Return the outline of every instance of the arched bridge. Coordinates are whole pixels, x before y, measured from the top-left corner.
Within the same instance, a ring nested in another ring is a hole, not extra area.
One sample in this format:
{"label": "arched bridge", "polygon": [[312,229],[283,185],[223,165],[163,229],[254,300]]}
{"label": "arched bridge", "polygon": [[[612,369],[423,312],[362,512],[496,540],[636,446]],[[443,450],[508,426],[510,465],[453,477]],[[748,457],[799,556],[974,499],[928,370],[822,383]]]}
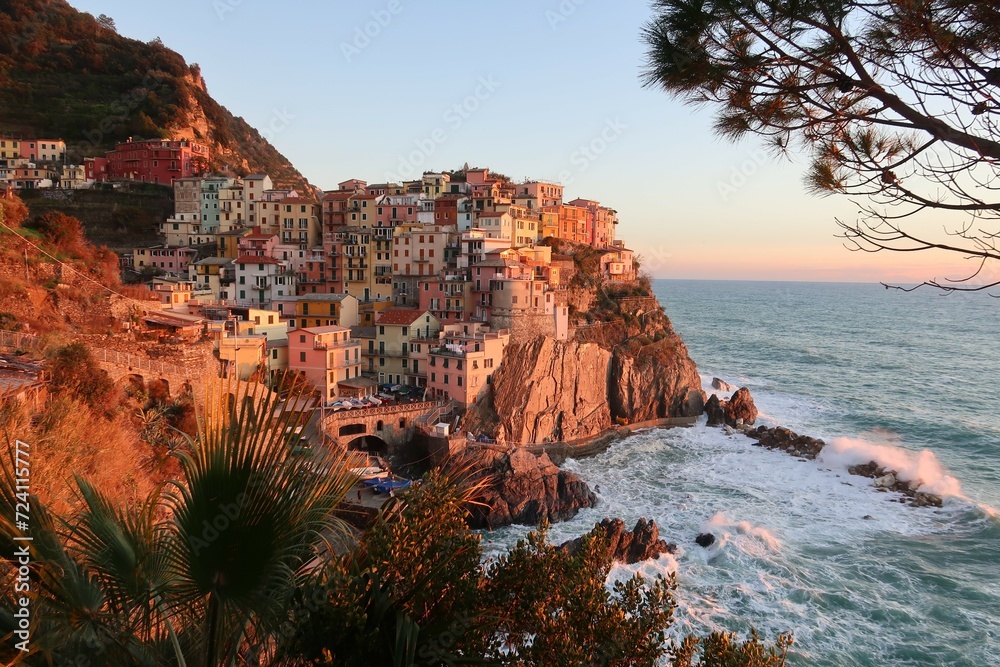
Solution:
{"label": "arched bridge", "polygon": [[346,447],[359,438],[370,436],[377,437],[386,443],[390,451],[397,450],[407,444],[413,437],[418,426],[431,422],[436,415],[440,415],[447,403],[429,401],[377,406],[375,407],[327,412],[324,421],[324,430],[332,442]]}

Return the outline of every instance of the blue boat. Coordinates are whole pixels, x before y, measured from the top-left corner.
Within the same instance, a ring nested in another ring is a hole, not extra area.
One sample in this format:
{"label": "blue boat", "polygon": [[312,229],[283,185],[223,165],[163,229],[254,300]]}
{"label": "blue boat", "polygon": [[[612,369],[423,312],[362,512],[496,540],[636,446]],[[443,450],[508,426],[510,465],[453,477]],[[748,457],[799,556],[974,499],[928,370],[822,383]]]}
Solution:
{"label": "blue boat", "polygon": [[366,479],[361,482],[362,486],[367,488],[371,488],[384,483],[391,481],[388,476],[384,476],[380,477],[377,477]]}
{"label": "blue boat", "polygon": [[374,493],[389,493],[390,491],[407,488],[412,484],[412,480],[400,479],[393,480],[386,480],[373,486]]}

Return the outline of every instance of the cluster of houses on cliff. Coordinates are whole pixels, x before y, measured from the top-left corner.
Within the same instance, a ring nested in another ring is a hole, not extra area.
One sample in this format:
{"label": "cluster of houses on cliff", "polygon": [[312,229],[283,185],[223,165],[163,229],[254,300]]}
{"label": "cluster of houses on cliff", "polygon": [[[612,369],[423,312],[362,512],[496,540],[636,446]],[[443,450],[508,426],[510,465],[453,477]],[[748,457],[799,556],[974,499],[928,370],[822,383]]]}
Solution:
{"label": "cluster of houses on cliff", "polygon": [[[263,173],[241,177],[205,174],[208,152],[188,141],[158,140],[123,143],[104,158],[87,159],[83,175],[88,182],[134,181],[172,185],[175,213],[160,224],[162,244],[137,248],[122,257],[123,269],[145,276],[152,291],[145,324],[177,336],[213,336],[224,368],[244,378],[260,372],[294,371],[306,377],[327,402],[370,395],[385,385],[404,387],[429,398],[447,398],[467,407],[491,381],[511,341],[542,334],[565,340],[572,331],[573,280],[580,267],[555,239],[590,248],[590,270],[599,271],[605,281],[631,282],[636,279],[633,253],[616,239],[617,211],[589,199],[564,200],[563,185],[542,181],[515,182],[486,168],[468,168],[452,173],[425,173],[418,181],[373,184],[351,179],[324,193],[282,188]],[[38,141],[53,162],[66,152],[61,142]],[[25,152],[23,140],[13,151]]]}
{"label": "cluster of houses on cliff", "polygon": [[208,167],[210,156],[208,147],[192,141],[177,139],[134,141],[120,143],[103,157],[87,157],[79,164],[69,163],[65,141],[61,139],[41,139],[0,136],[0,187],[9,187],[16,190],[59,189],[89,189],[100,183],[140,182],[170,186],[177,179],[203,173]]}

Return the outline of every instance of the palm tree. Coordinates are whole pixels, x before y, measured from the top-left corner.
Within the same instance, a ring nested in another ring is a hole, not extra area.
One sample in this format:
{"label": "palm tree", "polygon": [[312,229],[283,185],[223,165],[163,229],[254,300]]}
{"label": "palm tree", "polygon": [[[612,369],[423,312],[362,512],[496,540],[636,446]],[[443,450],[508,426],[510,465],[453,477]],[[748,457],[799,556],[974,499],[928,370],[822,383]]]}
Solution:
{"label": "palm tree", "polygon": [[[260,385],[212,382],[197,437],[177,452],[183,474],[134,508],[120,508],[79,477],[80,505],[67,519],[55,519],[33,498],[30,549],[34,579],[32,662],[55,664],[84,655],[94,665],[233,665],[238,658],[258,662],[274,651],[274,637],[285,618],[285,604],[307,573],[330,557],[329,539],[348,530],[333,513],[354,483],[345,452],[316,451],[310,456],[294,454],[290,444],[302,403],[292,396],[286,401]],[[12,462],[3,461],[0,483],[0,541],[5,558],[14,552],[16,485]],[[15,630],[13,586],[5,584],[0,608],[0,630],[5,635]],[[5,655],[4,660],[23,661],[28,655]],[[9,560],[4,579],[17,576]]]}

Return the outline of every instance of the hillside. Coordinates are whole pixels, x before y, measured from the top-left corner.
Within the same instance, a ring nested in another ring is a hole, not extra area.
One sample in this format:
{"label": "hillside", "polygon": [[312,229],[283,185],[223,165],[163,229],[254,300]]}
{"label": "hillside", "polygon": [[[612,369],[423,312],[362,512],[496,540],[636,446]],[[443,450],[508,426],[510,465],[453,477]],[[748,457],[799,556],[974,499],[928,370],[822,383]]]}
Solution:
{"label": "hillside", "polygon": [[83,225],[87,240],[94,245],[105,246],[119,254],[130,252],[136,247],[154,245],[163,242],[158,232],[159,224],[174,212],[173,194],[168,187],[148,185],[139,188],[124,190],[39,190],[22,192],[21,197],[29,208],[32,218],[56,211],[80,220]]}
{"label": "hillside", "polygon": [[242,175],[258,172],[270,174],[275,181],[306,191],[307,181],[261,134],[240,117],[236,117],[211,97],[197,65],[188,65],[183,57],[156,40],[146,43],[118,35],[112,25],[78,11],[63,0],[0,0],[0,133],[28,137],[62,138],[67,142],[71,161],[100,154],[129,137],[150,139],[172,137],[192,139],[211,146],[214,170]]}

